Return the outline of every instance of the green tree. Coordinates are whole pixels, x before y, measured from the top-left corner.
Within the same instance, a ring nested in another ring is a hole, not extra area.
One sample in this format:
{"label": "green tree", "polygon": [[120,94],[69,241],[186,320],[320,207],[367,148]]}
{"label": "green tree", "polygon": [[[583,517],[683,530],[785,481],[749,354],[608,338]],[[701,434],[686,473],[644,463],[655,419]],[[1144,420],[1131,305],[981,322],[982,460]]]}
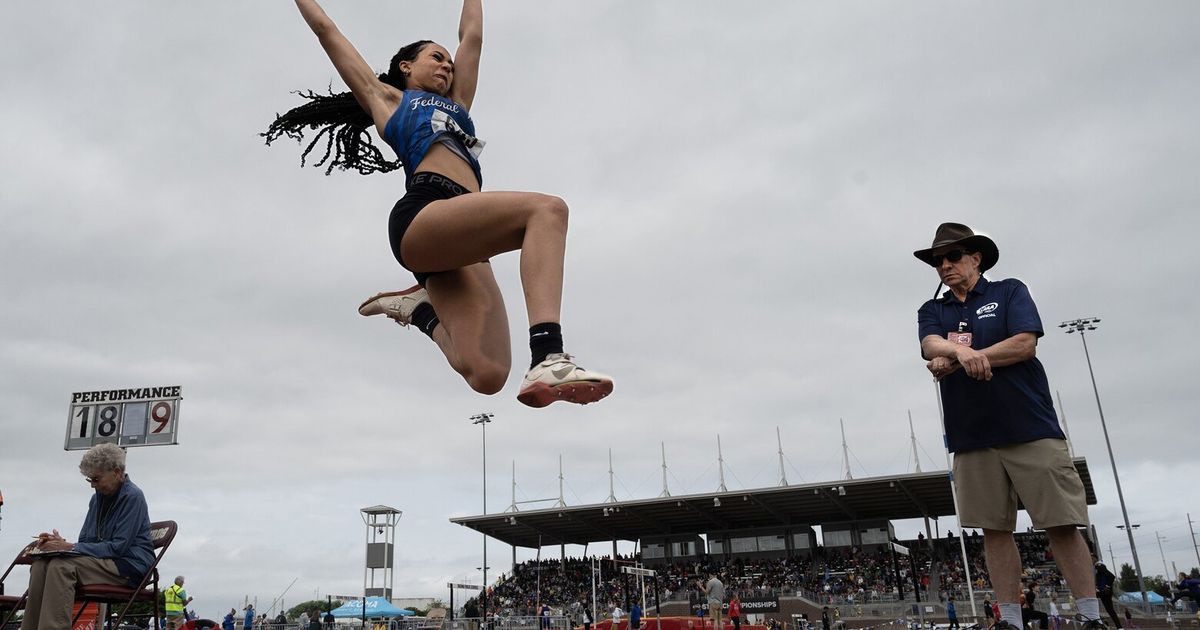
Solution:
{"label": "green tree", "polygon": [[1144,581],[1147,591],[1156,593],[1165,596],[1169,596],[1170,592],[1170,588],[1166,581],[1160,576],[1156,575],[1154,576],[1144,576]]}
{"label": "green tree", "polygon": [[320,599],[303,602],[292,607],[286,611],[286,616],[289,621],[293,621],[297,620],[302,612],[307,612],[311,615],[314,610],[319,612],[323,616],[327,609],[337,608],[343,605],[343,601],[336,599],[332,600],[332,605],[328,600]]}
{"label": "green tree", "polygon": [[1137,575],[1133,567],[1127,563],[1123,563],[1120,568],[1118,581],[1122,591],[1135,593],[1139,592]]}

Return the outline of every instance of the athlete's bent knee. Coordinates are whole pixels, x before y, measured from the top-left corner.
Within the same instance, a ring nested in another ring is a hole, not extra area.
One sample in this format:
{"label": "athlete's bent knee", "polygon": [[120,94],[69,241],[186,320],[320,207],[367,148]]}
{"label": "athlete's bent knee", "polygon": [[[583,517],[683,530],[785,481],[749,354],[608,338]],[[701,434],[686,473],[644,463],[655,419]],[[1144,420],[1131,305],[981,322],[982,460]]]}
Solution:
{"label": "athlete's bent knee", "polygon": [[457,370],[472,389],[479,393],[487,395],[498,393],[503,387],[508,377],[511,367],[510,363],[501,363],[488,359],[477,359],[455,366]]}
{"label": "athlete's bent knee", "polygon": [[484,369],[482,370],[476,370],[463,375],[469,386],[475,391],[482,394],[489,395],[495,394],[502,390],[508,375],[507,371],[502,371],[498,369]]}
{"label": "athlete's bent knee", "polygon": [[538,219],[560,223],[565,227],[568,221],[569,210],[565,201],[560,197],[549,195],[540,195],[537,203],[535,207],[535,215]]}

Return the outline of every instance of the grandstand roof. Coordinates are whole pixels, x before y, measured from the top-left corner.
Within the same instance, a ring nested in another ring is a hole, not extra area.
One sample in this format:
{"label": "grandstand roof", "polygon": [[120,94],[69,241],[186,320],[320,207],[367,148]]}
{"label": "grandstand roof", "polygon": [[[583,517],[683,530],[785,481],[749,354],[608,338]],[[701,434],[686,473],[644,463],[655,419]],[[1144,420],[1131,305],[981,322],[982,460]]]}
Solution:
{"label": "grandstand roof", "polygon": [[[954,508],[948,471],[930,472],[806,484],[560,507],[453,518],[451,522],[460,524],[512,545],[531,548],[548,545],[577,544],[617,540],[635,541],[645,537],[699,534],[729,530],[829,524],[850,521],[891,520],[954,515]],[[1088,504],[1095,505],[1096,499],[1086,460],[1078,457],[1073,461],[1084,483]]]}

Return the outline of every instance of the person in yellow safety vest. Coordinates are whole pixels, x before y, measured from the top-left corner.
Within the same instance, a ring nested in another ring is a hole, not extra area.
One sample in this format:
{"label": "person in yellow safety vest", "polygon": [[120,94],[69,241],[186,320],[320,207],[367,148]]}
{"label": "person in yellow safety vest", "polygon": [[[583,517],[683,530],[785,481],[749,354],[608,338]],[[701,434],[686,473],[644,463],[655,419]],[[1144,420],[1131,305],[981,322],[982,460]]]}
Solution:
{"label": "person in yellow safety vest", "polygon": [[176,576],[174,584],[164,591],[165,603],[165,611],[168,630],[177,630],[186,621],[185,606],[193,600],[183,588],[185,580],[183,576]]}

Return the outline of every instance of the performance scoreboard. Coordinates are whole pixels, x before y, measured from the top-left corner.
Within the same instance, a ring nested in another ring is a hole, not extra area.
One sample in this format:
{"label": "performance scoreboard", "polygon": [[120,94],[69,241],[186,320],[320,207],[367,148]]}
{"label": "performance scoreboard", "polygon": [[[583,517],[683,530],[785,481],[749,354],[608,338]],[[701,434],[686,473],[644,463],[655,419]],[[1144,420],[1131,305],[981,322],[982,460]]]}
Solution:
{"label": "performance scoreboard", "polygon": [[83,450],[102,443],[113,443],[123,447],[177,444],[178,419],[181,399],[181,385],[77,392],[72,394],[64,450]]}

